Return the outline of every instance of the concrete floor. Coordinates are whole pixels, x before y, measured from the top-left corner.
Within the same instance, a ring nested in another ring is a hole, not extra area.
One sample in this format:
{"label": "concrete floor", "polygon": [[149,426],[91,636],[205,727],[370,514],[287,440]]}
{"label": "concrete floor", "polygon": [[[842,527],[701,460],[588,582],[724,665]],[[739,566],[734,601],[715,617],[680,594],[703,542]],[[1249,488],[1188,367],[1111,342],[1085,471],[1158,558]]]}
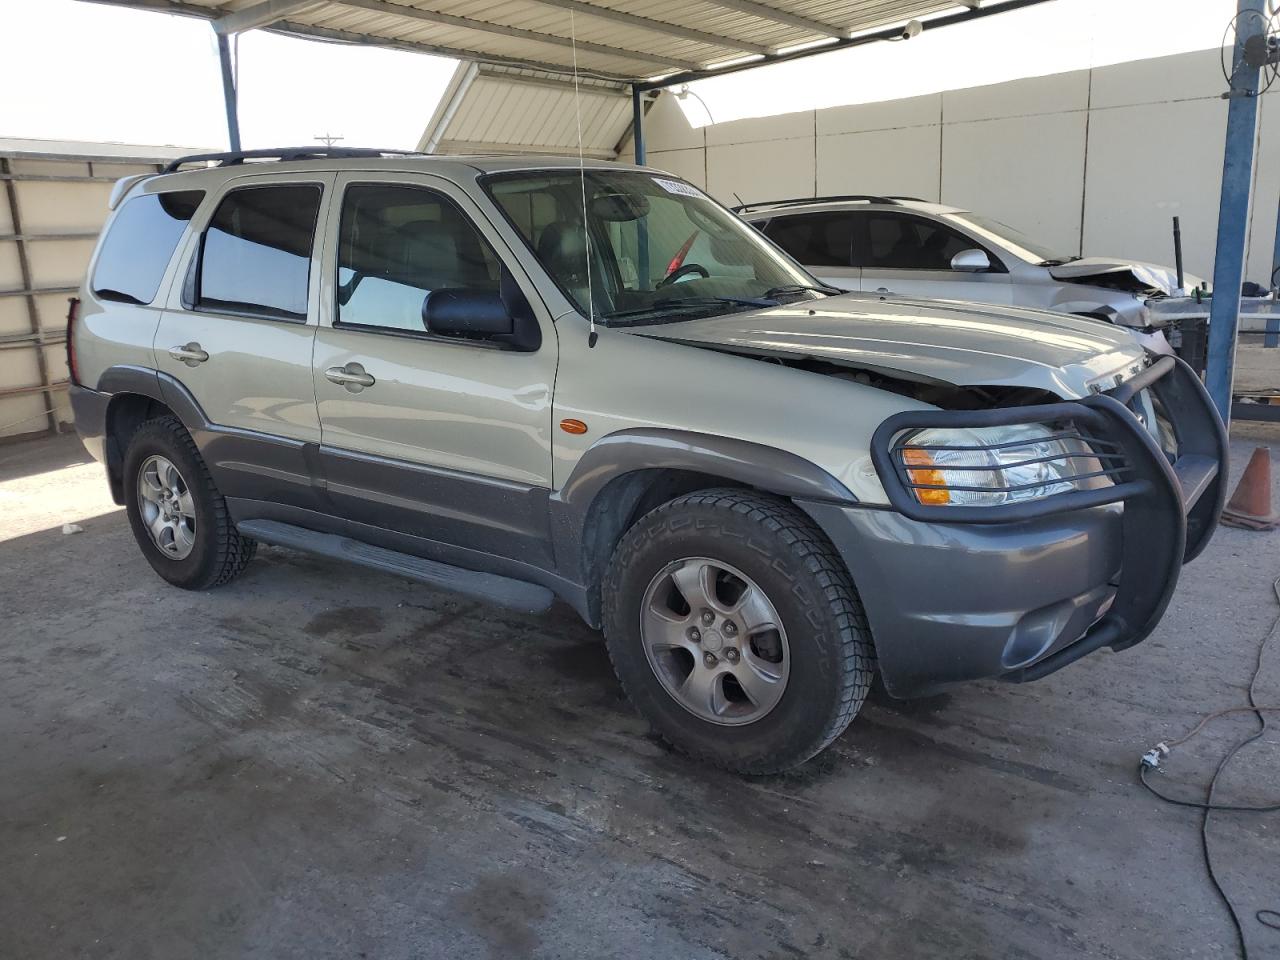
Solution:
{"label": "concrete floor", "polygon": [[[1224,530],[1188,573],[1158,634],[1124,655],[1100,654],[1032,686],[979,683],[921,703],[872,702],[826,756],[794,776],[752,782],[705,770],[663,750],[621,696],[598,638],[561,608],[543,619],[514,616],[394,579],[268,547],[238,583],[208,594],[188,594],[164,585],[143,562],[99,474],[71,437],[0,450],[0,958],[500,958],[1153,958],[1234,956],[1233,931],[1202,869],[1196,812],[1161,805],[1134,783],[1136,758],[1155,742],[1182,733],[1203,713],[1242,702],[1258,641],[1275,612],[1269,581],[1280,573],[1280,535]],[[1280,827],[1275,818],[1218,816],[1212,849],[1245,918],[1256,957],[1280,957],[1280,935],[1253,922],[1256,908],[1280,909]],[[1222,798],[1280,797],[1277,732],[1242,755],[1224,783]],[[1165,782],[1199,786],[1247,719],[1220,722],[1174,757]],[[1255,442],[1280,443],[1277,428],[1242,427],[1234,444],[1239,465]],[[1280,703],[1280,650],[1274,651],[1260,687],[1261,700]],[[63,521],[82,523],[85,532],[64,536]]]}

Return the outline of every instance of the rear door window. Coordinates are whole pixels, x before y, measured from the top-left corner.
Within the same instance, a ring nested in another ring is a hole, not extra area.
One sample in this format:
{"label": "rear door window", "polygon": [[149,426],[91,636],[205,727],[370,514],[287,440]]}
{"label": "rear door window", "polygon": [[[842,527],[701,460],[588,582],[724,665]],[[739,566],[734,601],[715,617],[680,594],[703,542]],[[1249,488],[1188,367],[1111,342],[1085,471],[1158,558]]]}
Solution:
{"label": "rear door window", "polygon": [[852,251],[852,217],[846,213],[822,213],[775,217],[768,224],[764,231],[765,235],[801,264],[808,266],[827,266],[850,267]]}
{"label": "rear door window", "polygon": [[283,184],[245,187],[231,191],[221,201],[203,236],[197,282],[196,306],[203,309],[285,319],[306,320],[311,256],[322,190],[317,184]]}
{"label": "rear door window", "polygon": [[187,226],[204,196],[204,191],[176,191],[137,196],[127,201],[113,221],[104,240],[94,271],[91,291],[99,298],[137,304],[149,304],[155,299],[164,273]]}

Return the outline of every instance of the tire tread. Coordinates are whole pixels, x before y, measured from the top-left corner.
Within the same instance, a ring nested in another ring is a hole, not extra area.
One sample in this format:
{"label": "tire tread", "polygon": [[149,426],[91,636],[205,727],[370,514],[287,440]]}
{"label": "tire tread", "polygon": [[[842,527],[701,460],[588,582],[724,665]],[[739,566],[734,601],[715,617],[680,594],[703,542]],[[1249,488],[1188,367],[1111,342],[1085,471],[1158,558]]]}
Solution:
{"label": "tire tread", "polygon": [[[767,775],[781,772],[807,760],[823,750],[846,729],[866,699],[876,672],[875,655],[865,611],[842,558],[815,522],[787,500],[750,490],[726,488],[700,491],[670,500],[641,517],[624,535],[611,560],[603,584],[606,596],[616,595],[619,579],[636,545],[632,533],[667,521],[672,516],[695,506],[731,512],[781,539],[789,551],[788,561],[798,563],[814,580],[837,625],[840,696],[819,737],[801,751],[804,755],[778,764],[764,759],[751,763],[731,763],[712,752],[672,742],[659,731],[655,731],[662,740],[693,758],[740,774]],[[621,681],[625,693],[635,702],[625,680]]]}
{"label": "tire tread", "polygon": [[202,494],[209,499],[215,519],[213,541],[216,546],[215,558],[210,571],[200,582],[191,585],[190,589],[210,589],[225,585],[240,575],[256,555],[257,541],[241,535],[236,527],[224,498],[218,491],[206,464],[189,432],[176,416],[166,415],[145,422],[139,426],[130,439],[130,443],[138,442],[149,430],[164,436],[190,454],[198,472],[194,479],[200,484]]}

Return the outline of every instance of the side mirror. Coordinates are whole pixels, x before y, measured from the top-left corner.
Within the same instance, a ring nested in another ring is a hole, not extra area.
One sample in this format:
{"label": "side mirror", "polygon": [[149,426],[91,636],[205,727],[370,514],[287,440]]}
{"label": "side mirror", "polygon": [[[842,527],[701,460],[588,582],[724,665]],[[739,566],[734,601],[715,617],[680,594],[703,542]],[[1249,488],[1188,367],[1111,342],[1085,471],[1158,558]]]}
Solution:
{"label": "side mirror", "polygon": [[988,271],[991,269],[991,262],[986,252],[980,249],[975,248],[960,251],[951,259],[951,267],[952,271],[972,273]]}
{"label": "side mirror", "polygon": [[426,331],[436,335],[483,340],[512,335],[515,331],[515,321],[500,294],[495,291],[445,288],[432,291],[423,299],[422,318]]}

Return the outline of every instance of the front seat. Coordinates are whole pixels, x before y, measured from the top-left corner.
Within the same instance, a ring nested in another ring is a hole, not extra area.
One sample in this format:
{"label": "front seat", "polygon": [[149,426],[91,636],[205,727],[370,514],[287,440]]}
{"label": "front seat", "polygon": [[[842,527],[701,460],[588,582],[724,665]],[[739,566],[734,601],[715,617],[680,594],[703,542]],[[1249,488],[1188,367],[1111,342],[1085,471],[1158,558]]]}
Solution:
{"label": "front seat", "polygon": [[[588,283],[587,240],[583,224],[567,221],[556,221],[547,225],[540,235],[537,246],[538,255],[546,267],[574,299],[585,308],[588,303]],[[592,298],[597,315],[610,309],[611,300],[604,286],[600,270],[592,270],[590,280]]]}

